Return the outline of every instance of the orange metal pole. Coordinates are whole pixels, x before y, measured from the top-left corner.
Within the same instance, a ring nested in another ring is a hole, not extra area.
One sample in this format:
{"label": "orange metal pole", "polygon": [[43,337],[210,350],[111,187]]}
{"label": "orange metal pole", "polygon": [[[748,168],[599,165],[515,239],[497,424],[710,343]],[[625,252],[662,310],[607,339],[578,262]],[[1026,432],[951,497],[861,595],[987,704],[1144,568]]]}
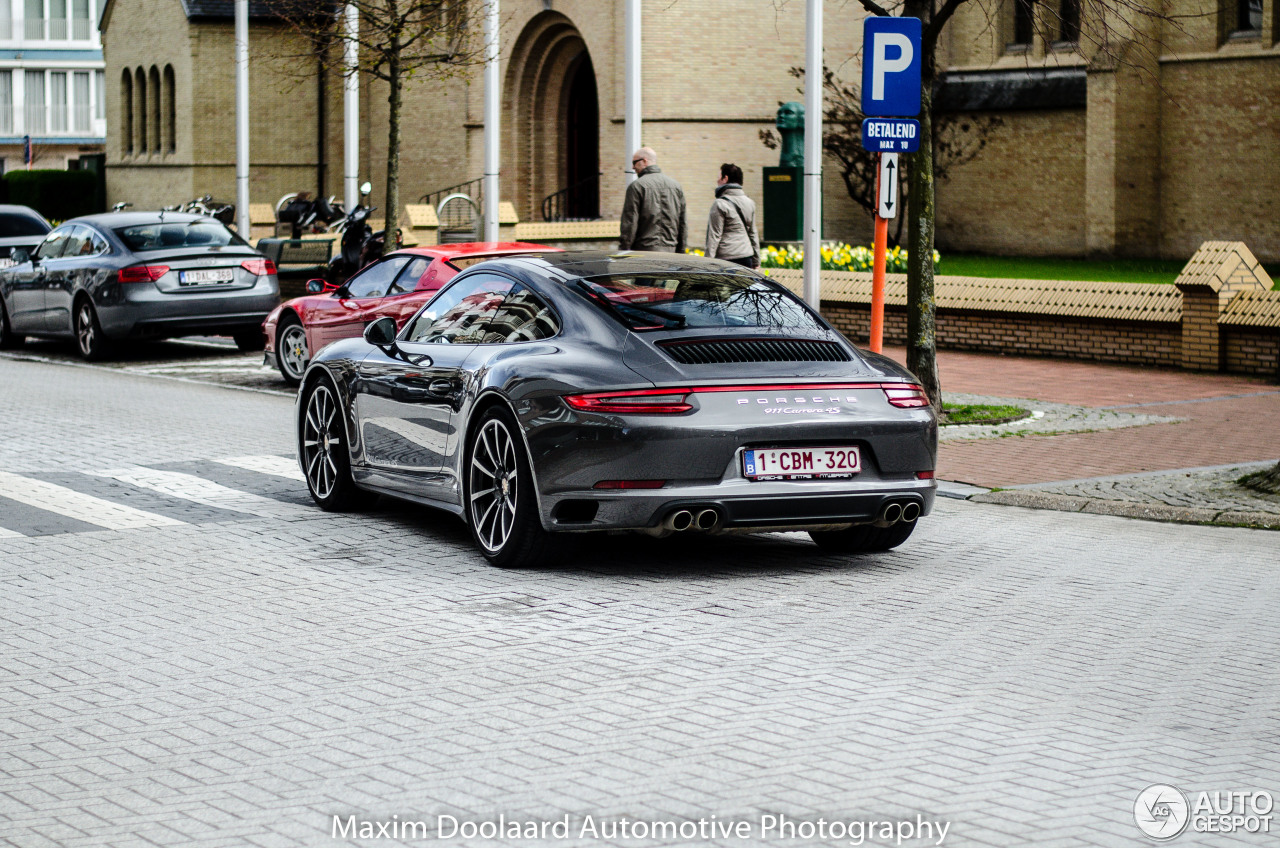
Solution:
{"label": "orange metal pole", "polygon": [[869,349],[876,354],[881,352],[883,337],[885,276],[887,253],[887,220],[878,215],[880,187],[880,156],[877,155],[876,204],[873,257],[873,278],[871,308]]}

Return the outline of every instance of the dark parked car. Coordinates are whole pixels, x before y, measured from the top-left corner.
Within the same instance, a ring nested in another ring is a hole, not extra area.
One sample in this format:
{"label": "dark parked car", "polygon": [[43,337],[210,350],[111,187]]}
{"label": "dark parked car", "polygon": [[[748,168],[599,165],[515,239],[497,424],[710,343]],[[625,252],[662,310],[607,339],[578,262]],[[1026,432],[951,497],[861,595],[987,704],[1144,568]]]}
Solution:
{"label": "dark parked car", "polygon": [[374,320],[361,338],[338,341],[319,353],[304,375],[295,410],[299,460],[313,498],[326,511],[353,508],[368,493],[385,493],[463,516],[485,557],[500,566],[529,566],[549,559],[565,533],[633,529],[652,534],[807,530],[821,547],[848,552],[885,550],[902,543],[934,502],[937,416],[913,375],[890,359],[858,350],[791,292],[757,273],[727,262],[668,254],[555,253],[484,261],[457,276],[397,332],[392,318]]}
{"label": "dark parked car", "polygon": [[261,323],[280,300],[275,266],[223,224],[210,217],[172,212],[97,214],[70,220],[50,233],[29,256],[21,249],[15,252],[16,264],[0,272],[0,346],[19,345],[25,336],[74,338],[84,359],[95,360],[105,356],[112,341],[136,338],[164,338],[197,333],[231,335],[242,350],[260,350],[263,346]]}
{"label": "dark parked car", "polygon": [[53,228],[36,210],[26,206],[0,204],[0,269],[16,263],[11,258],[13,250],[21,248],[31,252]]}

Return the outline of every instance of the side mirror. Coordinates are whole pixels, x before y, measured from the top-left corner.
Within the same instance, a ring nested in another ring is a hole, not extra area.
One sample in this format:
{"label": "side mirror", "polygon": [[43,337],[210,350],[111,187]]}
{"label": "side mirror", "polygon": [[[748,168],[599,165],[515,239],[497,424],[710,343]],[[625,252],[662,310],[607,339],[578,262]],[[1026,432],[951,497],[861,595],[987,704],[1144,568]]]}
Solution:
{"label": "side mirror", "polygon": [[27,248],[19,247],[11,249],[10,258],[15,264],[21,264],[30,261],[31,256]]}
{"label": "side mirror", "polygon": [[339,286],[319,278],[314,278],[306,282],[306,291],[310,294],[317,294],[336,291]]}
{"label": "side mirror", "polygon": [[366,342],[383,349],[394,348],[396,344],[396,327],[395,320],[390,317],[382,317],[367,325],[363,335]]}
{"label": "side mirror", "polygon": [[368,196],[372,190],[372,186],[370,182],[367,181],[360,185],[360,192],[362,196]]}

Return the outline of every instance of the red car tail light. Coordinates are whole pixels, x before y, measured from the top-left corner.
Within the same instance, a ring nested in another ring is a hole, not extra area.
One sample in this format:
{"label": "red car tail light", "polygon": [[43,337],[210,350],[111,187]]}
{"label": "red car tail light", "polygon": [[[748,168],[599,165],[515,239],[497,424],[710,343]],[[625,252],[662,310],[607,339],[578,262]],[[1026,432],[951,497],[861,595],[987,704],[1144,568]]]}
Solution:
{"label": "red car tail light", "polygon": [[901,408],[917,408],[930,406],[928,398],[920,386],[909,384],[897,385],[884,385],[883,389],[891,405]]}
{"label": "red car tail light", "polygon": [[252,259],[242,262],[241,267],[248,271],[255,276],[260,276],[273,275],[277,273],[277,268],[273,261],[266,259]]}
{"label": "red car tail light", "polygon": [[916,474],[917,479],[926,480],[935,478],[935,471],[931,470],[924,471],[918,471]]}
{"label": "red car tail light", "polygon": [[694,407],[686,401],[691,390],[683,389],[648,389],[627,391],[570,395],[564,398],[570,407],[580,411],[622,414],[678,414],[690,411]]}
{"label": "red car tail light", "polygon": [[621,490],[638,489],[661,489],[665,484],[666,480],[603,480],[596,483],[593,488],[596,489],[617,489]]}
{"label": "red car tail light", "polygon": [[161,265],[135,265],[118,270],[118,282],[123,283],[139,283],[154,282],[169,272],[170,267]]}

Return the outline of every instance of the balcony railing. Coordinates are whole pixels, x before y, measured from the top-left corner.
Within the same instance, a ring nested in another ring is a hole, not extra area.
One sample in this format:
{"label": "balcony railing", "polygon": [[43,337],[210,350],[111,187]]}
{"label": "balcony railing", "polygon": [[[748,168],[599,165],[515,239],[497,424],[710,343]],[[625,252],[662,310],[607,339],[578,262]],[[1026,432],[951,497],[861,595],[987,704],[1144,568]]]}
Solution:
{"label": "balcony railing", "polygon": [[25,134],[32,135],[43,135],[47,133],[47,109],[42,105],[25,104],[24,109],[24,126]]}
{"label": "balcony railing", "polygon": [[94,29],[91,21],[83,18],[0,18],[0,40],[10,40],[20,38],[31,41],[93,41]]}

